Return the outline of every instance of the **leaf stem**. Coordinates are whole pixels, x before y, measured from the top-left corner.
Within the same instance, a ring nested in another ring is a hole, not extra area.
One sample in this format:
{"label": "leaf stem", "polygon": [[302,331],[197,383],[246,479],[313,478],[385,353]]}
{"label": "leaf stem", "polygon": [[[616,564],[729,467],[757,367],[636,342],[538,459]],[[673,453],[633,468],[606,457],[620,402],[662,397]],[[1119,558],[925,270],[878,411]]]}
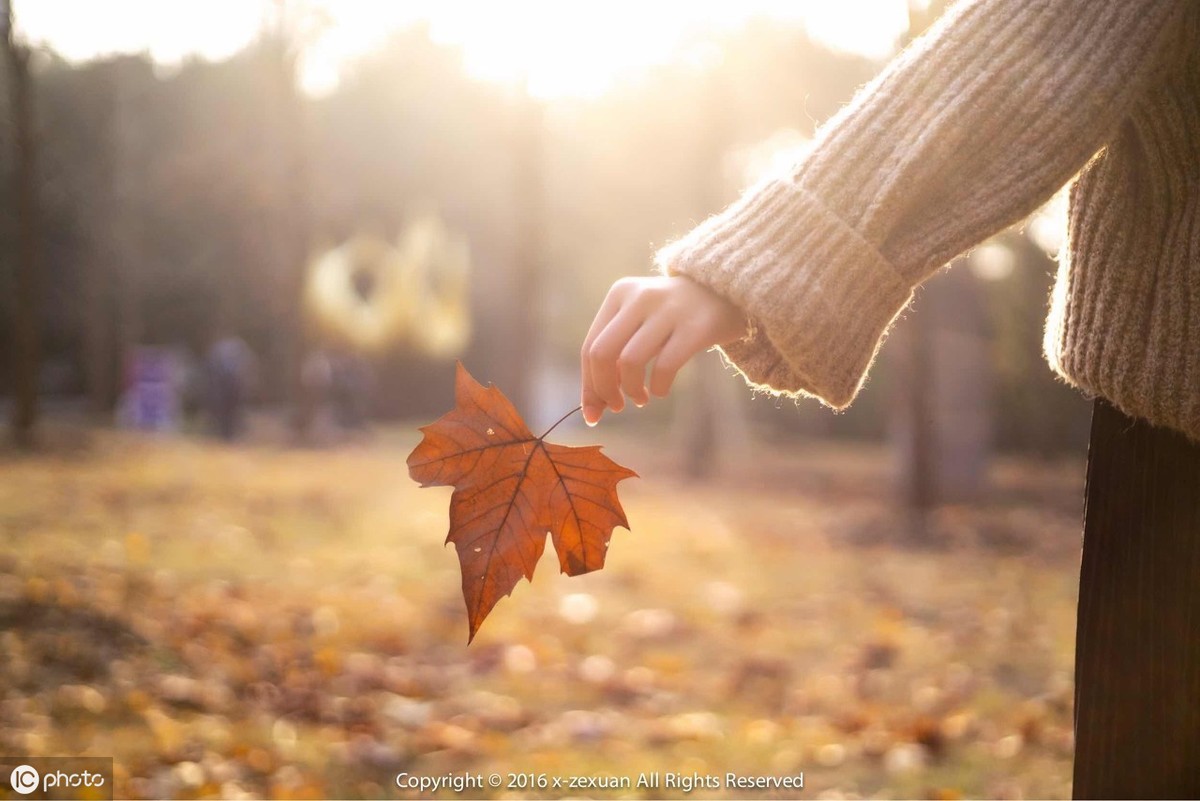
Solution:
{"label": "leaf stem", "polygon": [[572,415],[582,410],[582,406],[578,406],[563,416],[540,436],[539,435],[538,440],[542,440],[563,422]]}

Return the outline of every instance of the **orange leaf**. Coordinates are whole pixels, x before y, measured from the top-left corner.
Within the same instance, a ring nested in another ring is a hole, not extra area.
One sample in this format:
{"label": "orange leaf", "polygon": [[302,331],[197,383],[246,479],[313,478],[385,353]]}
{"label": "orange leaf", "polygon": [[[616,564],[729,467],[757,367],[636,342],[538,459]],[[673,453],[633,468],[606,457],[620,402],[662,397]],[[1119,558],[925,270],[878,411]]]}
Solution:
{"label": "orange leaf", "polygon": [[410,476],[423,486],[453,486],[448,541],[455,543],[462,570],[462,586],[469,619],[469,643],[498,600],[510,594],[521,576],[529,580],[544,549],[546,533],[551,534],[562,572],[574,576],[602,568],[614,526],[630,527],[616,493],[616,483],[637,474],[601,454],[600,446],[572,447],[552,444],[532,434],[509,400],[495,387],[483,388],[459,362],[456,377],[456,408],[422,430],[424,438],[407,459]]}

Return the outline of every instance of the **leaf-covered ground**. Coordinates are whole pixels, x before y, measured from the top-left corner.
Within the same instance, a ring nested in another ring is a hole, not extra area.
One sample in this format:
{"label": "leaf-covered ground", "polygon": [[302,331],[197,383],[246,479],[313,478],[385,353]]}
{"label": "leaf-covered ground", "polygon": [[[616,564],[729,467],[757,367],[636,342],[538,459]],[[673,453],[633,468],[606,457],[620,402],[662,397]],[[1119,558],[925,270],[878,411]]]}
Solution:
{"label": "leaf-covered ground", "polygon": [[[404,459],[418,437],[411,429],[394,429],[359,444],[319,451],[91,433],[88,448],[0,462],[0,750],[17,755],[115,755],[118,797],[372,797],[417,794],[395,788],[395,776],[491,773],[635,778],[639,772],[763,776],[805,775],[803,792],[763,791],[762,797],[1068,797],[1071,759],[1071,680],[1081,465],[1005,464],[996,472],[996,490],[982,506],[942,508],[929,527],[942,543],[938,549],[898,549],[903,520],[889,507],[886,451],[797,447],[762,456],[724,482],[690,486],[675,480],[664,449],[618,439],[607,452],[643,475],[620,488],[633,531],[616,530],[606,570],[576,578],[561,576],[547,553],[534,579],[499,604],[469,649],[455,553],[444,545],[449,489],[418,489],[407,477]],[[684,797],[683,790],[535,789],[469,790],[467,796]],[[687,797],[754,796],[756,791],[698,790]]]}

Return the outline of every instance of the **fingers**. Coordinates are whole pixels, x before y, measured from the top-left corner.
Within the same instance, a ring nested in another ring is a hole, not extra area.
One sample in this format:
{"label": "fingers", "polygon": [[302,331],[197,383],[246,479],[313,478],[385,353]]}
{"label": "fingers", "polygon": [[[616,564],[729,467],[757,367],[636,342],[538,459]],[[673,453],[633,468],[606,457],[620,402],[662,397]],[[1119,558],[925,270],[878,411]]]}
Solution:
{"label": "fingers", "polygon": [[625,307],[609,322],[592,343],[590,350],[590,374],[592,390],[612,412],[620,412],[624,407],[624,397],[621,391],[621,379],[618,363],[621,354],[630,340],[641,326],[643,321],[642,315],[633,307]]}
{"label": "fingers", "polygon": [[675,329],[657,357],[650,377],[650,392],[659,397],[665,397],[669,392],[677,373],[692,356],[707,347],[696,333],[685,329]]}
{"label": "fingers", "polygon": [[[604,402],[593,390],[590,383],[590,368],[585,366],[584,385],[581,394],[581,404],[583,417],[586,424],[592,427],[598,423],[605,407]],[[587,364],[586,358],[583,364]]]}
{"label": "fingers", "polygon": [[620,377],[620,388],[636,405],[643,406],[650,400],[646,387],[646,369],[652,359],[657,356],[671,336],[673,325],[661,318],[653,318],[642,325],[624,347],[618,359],[618,369]]}
{"label": "fingers", "polygon": [[[650,392],[661,397],[667,395],[679,370],[695,354],[715,343],[741,333],[745,327],[745,316],[736,306],[708,289],[686,278],[624,278],[613,285],[594,320],[581,350],[581,403],[585,420],[591,425],[596,425],[606,408],[619,413],[624,407],[626,396],[639,406],[648,403]],[[646,369],[653,362],[648,393],[646,382]]]}
{"label": "fingers", "polygon": [[581,372],[582,376],[581,391],[581,404],[583,417],[588,426],[593,426],[600,420],[604,407],[604,402],[595,392],[592,386],[590,359],[587,351],[590,346],[586,345],[581,357]]}
{"label": "fingers", "polygon": [[595,425],[599,420],[605,407],[604,399],[595,391],[591,366],[592,362],[591,352],[594,341],[620,309],[621,303],[621,294],[618,290],[618,286],[614,285],[607,295],[592,323],[581,349],[581,403],[584,420],[589,425]]}

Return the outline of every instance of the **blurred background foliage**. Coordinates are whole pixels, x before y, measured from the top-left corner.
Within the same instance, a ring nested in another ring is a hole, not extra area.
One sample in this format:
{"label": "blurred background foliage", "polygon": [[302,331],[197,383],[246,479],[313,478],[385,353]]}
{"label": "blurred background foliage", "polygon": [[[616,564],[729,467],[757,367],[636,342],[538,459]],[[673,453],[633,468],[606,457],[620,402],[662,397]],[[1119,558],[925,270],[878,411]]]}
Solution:
{"label": "blurred background foliage", "polygon": [[[235,332],[264,358],[263,398],[275,402],[287,399],[298,314],[294,287],[309,257],[365,230],[393,242],[412,220],[431,214],[468,245],[472,262],[467,314],[474,332],[464,358],[476,371],[506,387],[521,383],[526,361],[564,376],[574,369],[577,347],[608,285],[620,275],[648,273],[652,251],[734,197],[787,148],[799,146],[878,69],[878,62],[826,49],[795,27],[754,19],[743,26],[698,38],[672,62],[647,69],[596,96],[535,99],[514,87],[475,79],[464,69],[461,50],[434,41],[421,25],[400,31],[345,70],[335,90],[312,98],[294,88],[295,42],[284,29],[267,29],[244,50],[218,62],[190,59],[169,70],[143,56],[120,55],[75,64],[41,48],[33,53],[43,223],[39,326],[44,340],[43,390],[57,396],[90,393],[92,409],[110,408],[120,393],[122,352],[135,343],[179,346],[200,354],[218,332]],[[964,297],[977,296],[969,333],[985,342],[990,415],[999,447],[1052,452],[1080,447],[1085,425],[1081,399],[1057,385],[1040,357],[1040,329],[1054,263],[1021,229],[997,239],[1005,253],[1000,270],[960,269],[955,279],[934,278],[907,315],[960,306]],[[834,418],[813,405],[735,402],[769,431],[878,439],[886,432],[892,347],[886,347],[871,383],[852,411]],[[401,339],[373,359],[380,387],[374,410],[386,418],[429,414],[446,404],[448,366]],[[536,217],[536,295],[522,281],[522,215]],[[536,200],[531,205],[521,189],[522,151],[532,135]],[[513,333],[528,317],[539,321],[535,354]],[[0,259],[11,260],[14,225],[1,229]],[[639,418],[662,422],[654,408]]]}

